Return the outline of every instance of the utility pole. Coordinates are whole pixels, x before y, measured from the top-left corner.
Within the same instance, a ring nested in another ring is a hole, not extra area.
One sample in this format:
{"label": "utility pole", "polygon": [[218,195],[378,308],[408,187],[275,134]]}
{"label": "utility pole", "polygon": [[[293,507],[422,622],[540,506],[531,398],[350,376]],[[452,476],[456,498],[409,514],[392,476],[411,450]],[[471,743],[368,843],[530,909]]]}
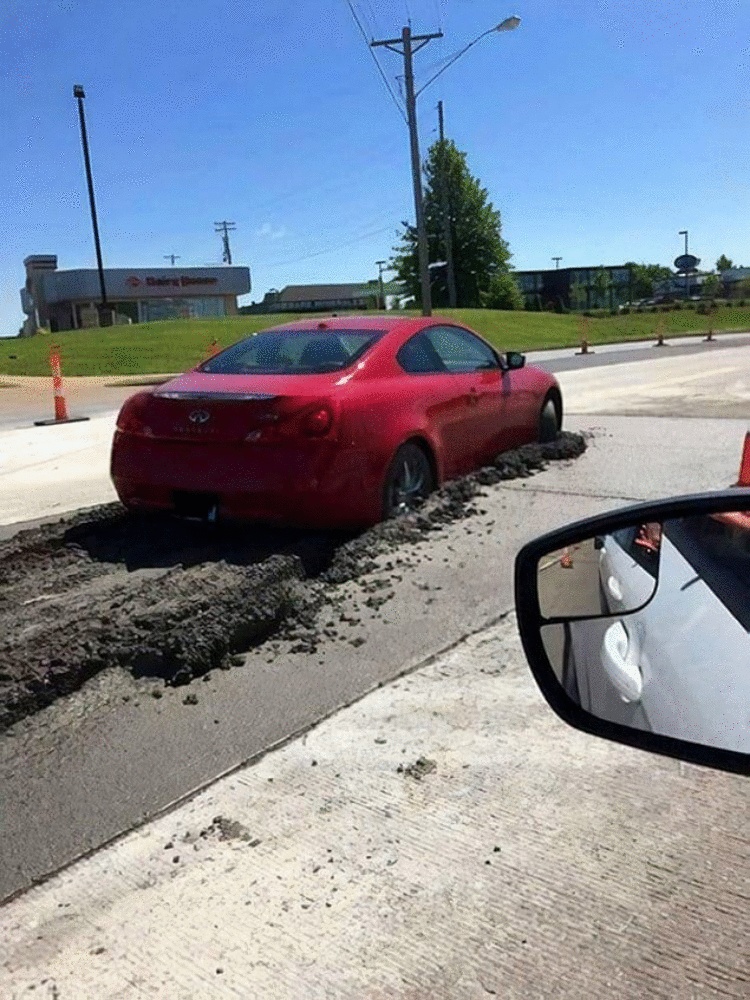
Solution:
{"label": "utility pole", "polygon": [[448,185],[448,173],[446,167],[446,153],[444,131],[443,101],[439,100],[438,104],[441,175],[442,203],[441,208],[442,212],[447,274],[448,303],[450,308],[457,308],[457,295],[454,265],[452,233],[450,213],[450,203]]}
{"label": "utility pole", "polygon": [[412,35],[410,27],[406,26],[402,30],[401,38],[376,41],[371,42],[372,47],[385,47],[395,52],[403,57],[407,120],[409,130],[412,174],[417,232],[420,279],[422,298],[422,314],[429,317],[432,313],[427,238],[424,214],[420,157],[416,113],[416,100],[413,71],[413,55],[434,39],[443,37],[442,32],[424,35]]}
{"label": "utility pole", "polygon": [[83,100],[86,96],[82,85],[73,85],[73,96],[77,100],[82,144],[87,182],[91,217],[95,246],[99,279],[101,303],[100,308],[100,325],[103,320],[105,312],[108,308],[101,248],[96,209],[92,174]]}
{"label": "utility pole", "polygon": [[164,254],[164,259],[170,260],[172,266],[174,266],[176,260],[181,259],[179,255],[171,254]]}
{"label": "utility pole", "polygon": [[216,233],[222,234],[223,252],[222,261],[228,265],[232,265],[232,258],[229,240],[229,232],[234,231],[236,227],[235,223],[224,220],[223,221],[214,223]]}
{"label": "utility pole", "polygon": [[555,268],[557,269],[559,268],[559,264],[560,262],[563,258],[559,256],[556,256],[551,258],[555,263]]}
{"label": "utility pole", "polygon": [[378,267],[379,271],[378,279],[379,283],[379,289],[380,309],[381,307],[384,311],[386,307],[384,292],[383,275],[383,271],[388,261],[380,260],[375,262]]}

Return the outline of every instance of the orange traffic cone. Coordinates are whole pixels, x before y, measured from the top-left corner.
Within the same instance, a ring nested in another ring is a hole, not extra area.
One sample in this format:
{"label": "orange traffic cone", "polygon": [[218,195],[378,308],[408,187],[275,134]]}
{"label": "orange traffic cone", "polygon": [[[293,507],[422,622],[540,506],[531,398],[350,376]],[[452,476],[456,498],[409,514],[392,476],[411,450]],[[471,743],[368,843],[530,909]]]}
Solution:
{"label": "orange traffic cone", "polygon": [[737,486],[744,487],[750,486],[750,431],[745,436],[738,479]]}
{"label": "orange traffic cone", "polygon": [[569,569],[574,567],[571,559],[570,552],[568,548],[566,548],[563,553],[560,559],[560,564],[561,568]]}
{"label": "orange traffic cone", "polygon": [[87,416],[71,418],[68,414],[62,383],[60,349],[58,345],[50,345],[50,365],[52,374],[54,406],[54,418],[50,420],[41,420],[33,422],[38,426],[44,426],[62,423],[85,421],[89,419]]}

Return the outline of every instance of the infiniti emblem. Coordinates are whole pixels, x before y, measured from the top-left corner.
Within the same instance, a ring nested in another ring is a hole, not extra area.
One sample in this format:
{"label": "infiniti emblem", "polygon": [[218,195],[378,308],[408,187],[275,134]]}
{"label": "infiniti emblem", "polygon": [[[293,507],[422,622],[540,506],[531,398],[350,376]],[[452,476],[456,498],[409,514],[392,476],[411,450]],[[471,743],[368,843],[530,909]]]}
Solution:
{"label": "infiniti emblem", "polygon": [[189,419],[191,423],[198,425],[204,425],[210,420],[210,413],[205,410],[198,409],[193,411],[189,415]]}

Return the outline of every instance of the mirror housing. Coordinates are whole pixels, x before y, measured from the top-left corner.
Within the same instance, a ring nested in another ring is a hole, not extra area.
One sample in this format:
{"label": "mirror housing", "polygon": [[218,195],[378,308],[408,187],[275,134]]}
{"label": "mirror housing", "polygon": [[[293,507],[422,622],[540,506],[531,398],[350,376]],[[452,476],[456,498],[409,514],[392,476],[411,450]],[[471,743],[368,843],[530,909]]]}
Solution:
{"label": "mirror housing", "polygon": [[[731,585],[738,570],[750,585],[750,488],[734,488],[723,492],[685,496],[663,501],[639,504],[572,524],[528,543],[517,555],[515,569],[516,612],[523,648],[538,686],[555,713],[573,727],[600,737],[686,761],[736,773],[750,774],[750,661],[750,599]],[[628,541],[614,575],[624,585],[618,601],[582,618],[568,592],[605,593],[610,571],[601,572],[611,539]],[[629,566],[640,574],[651,558],[657,561],[655,592],[645,605],[634,607],[643,591],[630,587]],[[542,579],[552,565],[568,583],[552,588]],[[586,586],[579,585],[584,571],[591,576]]]}
{"label": "mirror housing", "polygon": [[525,355],[519,352],[507,352],[505,356],[505,363],[508,370],[517,370],[523,368],[525,365],[526,360]]}

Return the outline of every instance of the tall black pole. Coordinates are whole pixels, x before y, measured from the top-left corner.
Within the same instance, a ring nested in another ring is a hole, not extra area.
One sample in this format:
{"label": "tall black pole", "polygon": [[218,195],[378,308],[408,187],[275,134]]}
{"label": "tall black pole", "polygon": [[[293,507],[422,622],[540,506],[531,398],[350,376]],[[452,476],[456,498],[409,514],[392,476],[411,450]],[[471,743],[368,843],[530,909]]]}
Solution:
{"label": "tall black pole", "polygon": [[85,95],[83,87],[75,84],[73,92],[78,104],[80,127],[90,207],[98,270],[102,312],[108,308],[101,248],[96,209],[91,165],[83,102]]}
{"label": "tall black pole", "polygon": [[410,27],[403,27],[401,38],[371,42],[372,47],[384,46],[403,56],[404,65],[405,100],[410,141],[411,164],[417,233],[419,267],[422,303],[422,316],[432,315],[428,248],[424,213],[423,196],[416,110],[416,99],[413,70],[413,54],[433,39],[442,37],[442,33],[412,36]]}

